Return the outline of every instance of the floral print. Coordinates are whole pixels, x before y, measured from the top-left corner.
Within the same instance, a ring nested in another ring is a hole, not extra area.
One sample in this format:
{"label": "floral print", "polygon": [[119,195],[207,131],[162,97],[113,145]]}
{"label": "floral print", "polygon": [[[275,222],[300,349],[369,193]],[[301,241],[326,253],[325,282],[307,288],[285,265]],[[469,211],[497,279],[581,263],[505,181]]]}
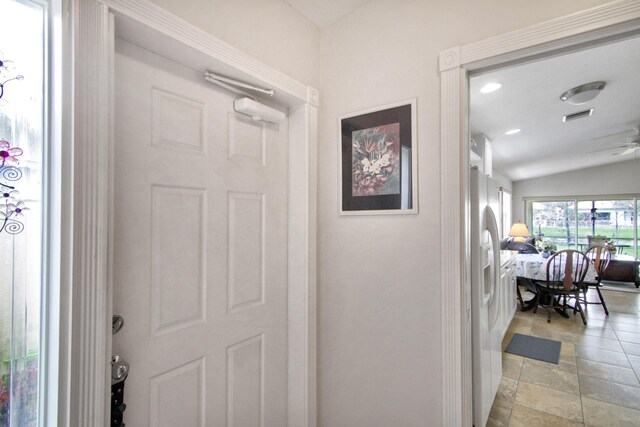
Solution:
{"label": "floral print", "polygon": [[4,166],[6,162],[17,164],[19,163],[17,157],[23,154],[23,150],[16,147],[12,148],[9,142],[5,140],[0,140],[0,160],[1,162],[0,167]]}
{"label": "floral print", "polygon": [[399,140],[400,131],[399,122],[386,125],[356,131],[352,132],[352,196],[370,196],[400,193],[399,166],[400,138]]}
{"label": "floral print", "polygon": [[0,215],[4,214],[6,218],[13,216],[20,218],[24,216],[24,212],[29,209],[22,200],[15,203],[6,203],[5,208],[5,212],[0,212]]}
{"label": "floral print", "polygon": [[[16,234],[22,231],[24,227],[23,223],[17,220],[24,216],[25,211],[29,210],[23,201],[17,199],[18,192],[15,187],[4,182],[0,182],[0,233],[4,231],[11,234]],[[23,150],[16,147],[12,148],[10,142],[4,140],[0,140],[0,178],[9,181],[16,181],[22,176],[22,172],[17,168],[11,164],[18,164],[17,157],[23,155]]]}

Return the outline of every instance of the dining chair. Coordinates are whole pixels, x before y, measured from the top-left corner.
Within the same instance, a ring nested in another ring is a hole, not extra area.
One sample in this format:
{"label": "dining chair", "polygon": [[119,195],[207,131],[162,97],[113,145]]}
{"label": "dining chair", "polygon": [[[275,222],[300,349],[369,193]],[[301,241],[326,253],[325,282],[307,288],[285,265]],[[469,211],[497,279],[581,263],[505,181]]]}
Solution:
{"label": "dining chair", "polygon": [[592,248],[597,246],[602,247],[606,246],[607,241],[607,237],[605,236],[597,235],[595,236],[587,236],[588,242],[588,249]]}
{"label": "dining chair", "polygon": [[[518,277],[516,281],[516,291],[517,299],[520,303],[521,311],[525,311],[526,306],[521,294],[520,287],[522,286],[530,290],[535,291],[535,286],[530,279],[522,277]],[[517,243],[519,244],[510,246],[512,250],[517,250],[519,254],[538,254],[539,252],[535,246],[531,244],[527,243]]]}
{"label": "dining chair", "polygon": [[[547,322],[550,323],[551,319],[551,309],[561,307],[566,310],[567,305],[566,301],[566,297],[574,298],[575,303],[574,310],[579,311],[585,326],[587,323],[580,302],[579,294],[583,286],[583,282],[589,266],[589,262],[585,254],[579,251],[573,250],[562,250],[552,255],[548,260],[546,267],[546,281],[535,281],[538,292],[534,313],[537,312],[538,305],[542,302],[548,300],[546,307],[548,313]],[[559,298],[565,297],[562,307],[559,304]]]}
{"label": "dining chair", "polygon": [[[596,283],[588,282],[584,282],[582,289],[583,293],[581,300],[585,305],[590,304],[599,304],[603,306],[606,315],[609,315],[608,310],[600,289],[603,276],[611,261],[611,253],[604,247],[595,246],[590,248],[586,253],[586,256],[590,264],[592,264],[596,273]],[[587,299],[587,294],[589,286],[594,286],[598,294],[600,302],[589,302]]]}

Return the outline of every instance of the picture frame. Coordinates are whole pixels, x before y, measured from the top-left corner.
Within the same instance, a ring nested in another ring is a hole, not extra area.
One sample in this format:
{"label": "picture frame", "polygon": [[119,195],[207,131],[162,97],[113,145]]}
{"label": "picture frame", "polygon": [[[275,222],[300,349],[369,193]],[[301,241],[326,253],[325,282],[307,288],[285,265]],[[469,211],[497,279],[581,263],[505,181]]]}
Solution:
{"label": "picture frame", "polygon": [[416,99],[414,98],[345,115],[338,118],[339,148],[340,165],[339,170],[339,209],[340,215],[418,214],[417,179],[417,158]]}

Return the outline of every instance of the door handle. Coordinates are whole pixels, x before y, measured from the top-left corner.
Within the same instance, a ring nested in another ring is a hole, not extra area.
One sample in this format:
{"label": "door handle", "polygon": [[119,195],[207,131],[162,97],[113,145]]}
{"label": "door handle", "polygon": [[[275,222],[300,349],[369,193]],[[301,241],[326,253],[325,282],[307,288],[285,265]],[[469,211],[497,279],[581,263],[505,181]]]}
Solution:
{"label": "door handle", "polygon": [[111,426],[118,427],[125,427],[123,420],[124,413],[127,407],[127,406],[124,402],[124,391],[125,381],[129,372],[129,364],[125,361],[121,359],[119,355],[115,354],[112,356],[111,367],[111,375],[112,379],[111,392]]}
{"label": "door handle", "polygon": [[[119,354],[113,354],[111,361],[111,427],[125,427],[123,420],[125,410],[127,406],[124,402],[124,391],[125,381],[129,372],[129,363],[124,360]],[[112,334],[118,333],[124,325],[124,318],[120,315],[112,315]]]}
{"label": "door handle", "polygon": [[115,383],[123,382],[126,378],[129,372],[129,363],[124,360],[118,355],[114,354],[111,361],[111,370],[112,384],[117,384]]}
{"label": "door handle", "polygon": [[124,317],[120,315],[116,314],[112,316],[112,335],[117,333],[121,330],[124,325]]}

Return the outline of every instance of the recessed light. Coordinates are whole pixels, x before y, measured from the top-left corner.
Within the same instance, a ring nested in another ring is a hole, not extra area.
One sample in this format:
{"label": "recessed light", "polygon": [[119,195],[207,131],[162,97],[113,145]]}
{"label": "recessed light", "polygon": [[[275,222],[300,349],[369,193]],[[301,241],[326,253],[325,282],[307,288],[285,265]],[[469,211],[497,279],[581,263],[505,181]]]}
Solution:
{"label": "recessed light", "polygon": [[511,130],[510,130],[506,132],[505,131],[505,135],[513,135],[518,133],[522,130],[520,129],[513,129]]}
{"label": "recessed light", "polygon": [[485,85],[480,89],[480,92],[484,94],[490,93],[495,91],[501,88],[502,84],[496,82],[492,82]]}

